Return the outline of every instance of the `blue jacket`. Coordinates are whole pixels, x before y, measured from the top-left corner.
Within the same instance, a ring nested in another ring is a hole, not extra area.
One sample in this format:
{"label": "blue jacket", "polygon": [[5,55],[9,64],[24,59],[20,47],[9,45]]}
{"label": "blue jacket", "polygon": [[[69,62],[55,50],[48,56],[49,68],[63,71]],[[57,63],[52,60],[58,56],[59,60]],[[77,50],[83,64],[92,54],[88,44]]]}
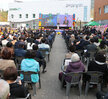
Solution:
{"label": "blue jacket", "polygon": [[[36,72],[40,71],[39,67],[39,63],[35,60],[34,59],[30,59],[26,58],[28,59],[23,59],[21,63],[21,70],[26,71],[31,71]],[[39,81],[39,75],[37,74],[32,74],[31,77],[32,82],[36,83],[37,82]],[[23,75],[19,75],[21,76],[21,80],[23,80]]]}
{"label": "blue jacket", "polygon": [[17,48],[19,49],[15,49],[15,56],[24,57],[27,51],[22,48]]}

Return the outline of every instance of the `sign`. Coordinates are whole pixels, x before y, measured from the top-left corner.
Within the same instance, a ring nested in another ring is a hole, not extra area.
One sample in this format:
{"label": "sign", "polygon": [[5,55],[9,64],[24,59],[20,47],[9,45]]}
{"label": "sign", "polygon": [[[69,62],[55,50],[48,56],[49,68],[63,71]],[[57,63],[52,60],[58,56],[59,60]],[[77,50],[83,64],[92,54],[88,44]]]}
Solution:
{"label": "sign", "polygon": [[12,11],[21,10],[21,8],[11,8],[8,10]]}

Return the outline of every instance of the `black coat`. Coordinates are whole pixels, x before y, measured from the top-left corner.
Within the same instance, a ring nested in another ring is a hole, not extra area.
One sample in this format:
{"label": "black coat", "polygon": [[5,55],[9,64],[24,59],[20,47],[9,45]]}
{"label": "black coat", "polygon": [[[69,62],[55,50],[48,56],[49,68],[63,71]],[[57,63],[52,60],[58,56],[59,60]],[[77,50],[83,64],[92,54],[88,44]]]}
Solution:
{"label": "black coat", "polygon": [[91,61],[88,66],[88,71],[98,71],[104,73],[108,71],[107,66],[107,64],[103,64],[103,65],[98,64],[94,61]]}
{"label": "black coat", "polygon": [[14,99],[15,97],[18,98],[25,98],[27,95],[28,94],[28,90],[21,85],[20,85],[16,83],[12,83],[11,85],[10,83],[10,95],[11,99]]}
{"label": "black coat", "polygon": [[103,82],[106,83],[108,82],[108,78],[107,74],[108,76],[108,71],[107,64],[99,64],[94,61],[91,61],[88,66],[88,71],[98,71],[103,73]]}

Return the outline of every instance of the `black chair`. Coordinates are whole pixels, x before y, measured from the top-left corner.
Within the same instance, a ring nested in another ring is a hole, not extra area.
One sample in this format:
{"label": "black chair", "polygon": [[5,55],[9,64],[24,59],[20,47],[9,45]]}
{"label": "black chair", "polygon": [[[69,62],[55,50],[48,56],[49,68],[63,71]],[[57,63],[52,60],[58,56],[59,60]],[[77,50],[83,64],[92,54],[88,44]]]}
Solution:
{"label": "black chair", "polygon": [[35,97],[36,93],[36,83],[33,83],[31,79],[31,75],[34,74],[38,74],[39,76],[39,88],[41,88],[41,83],[40,76],[40,72],[36,72],[28,71],[24,72],[26,71],[22,71],[18,70],[18,72],[21,74],[23,74],[24,78],[23,80],[25,88],[27,84],[31,84],[33,88],[33,94]]}

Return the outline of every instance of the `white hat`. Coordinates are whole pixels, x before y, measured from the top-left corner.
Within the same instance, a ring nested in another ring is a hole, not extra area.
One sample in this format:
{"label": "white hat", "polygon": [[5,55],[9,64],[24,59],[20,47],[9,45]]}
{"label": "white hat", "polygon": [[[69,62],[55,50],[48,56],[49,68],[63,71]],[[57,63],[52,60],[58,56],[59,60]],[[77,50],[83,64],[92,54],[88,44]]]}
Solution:
{"label": "white hat", "polygon": [[80,58],[78,54],[76,53],[74,53],[71,57],[71,61],[74,62],[76,62],[80,60]]}

